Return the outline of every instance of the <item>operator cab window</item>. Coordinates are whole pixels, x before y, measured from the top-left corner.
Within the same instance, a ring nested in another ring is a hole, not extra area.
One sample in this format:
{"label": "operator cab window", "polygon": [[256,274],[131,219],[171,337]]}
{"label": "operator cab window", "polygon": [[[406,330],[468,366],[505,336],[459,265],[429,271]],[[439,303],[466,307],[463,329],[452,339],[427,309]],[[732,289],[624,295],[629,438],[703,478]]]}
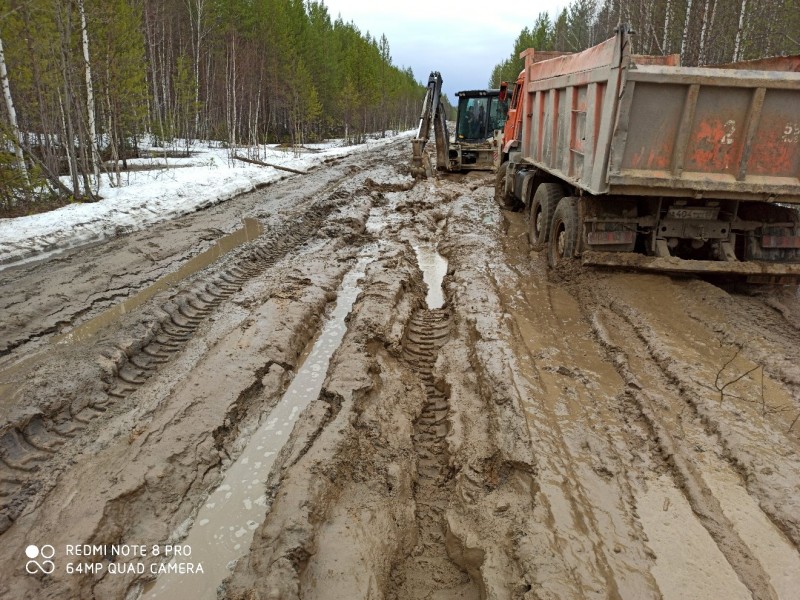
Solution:
{"label": "operator cab window", "polygon": [[489,98],[485,97],[473,98],[460,97],[459,102],[458,111],[459,119],[457,129],[457,138],[461,140],[486,140],[488,130],[490,136],[493,129],[489,129]]}

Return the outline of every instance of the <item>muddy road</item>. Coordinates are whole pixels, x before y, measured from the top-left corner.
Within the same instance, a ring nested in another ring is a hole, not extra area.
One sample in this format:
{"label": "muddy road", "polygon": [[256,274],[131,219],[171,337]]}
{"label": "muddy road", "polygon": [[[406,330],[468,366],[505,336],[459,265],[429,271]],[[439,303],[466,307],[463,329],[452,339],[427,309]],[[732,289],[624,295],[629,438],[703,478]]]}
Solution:
{"label": "muddy road", "polygon": [[0,272],[0,554],[2,598],[324,599],[797,598],[800,580],[800,302],[795,289],[740,293],[694,279],[590,270],[574,265],[548,272],[544,258],[527,247],[525,215],[503,211],[493,202],[493,177],[474,173],[414,183],[409,176],[410,145],[404,139],[376,152],[347,157],[201,212],[43,262]]}

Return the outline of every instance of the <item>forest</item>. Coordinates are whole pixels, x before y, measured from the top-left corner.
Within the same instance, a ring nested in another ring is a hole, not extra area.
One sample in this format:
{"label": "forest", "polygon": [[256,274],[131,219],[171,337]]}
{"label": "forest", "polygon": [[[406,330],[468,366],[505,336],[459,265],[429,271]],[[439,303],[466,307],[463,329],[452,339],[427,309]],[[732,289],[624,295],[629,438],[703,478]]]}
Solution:
{"label": "forest", "polygon": [[[369,132],[413,128],[424,92],[410,70],[393,66],[388,39],[361,32],[354,23],[331,17],[323,1],[303,0],[0,0],[0,77],[5,101],[0,102],[0,217],[42,209],[45,202],[88,201],[97,199],[100,179],[106,176],[111,185],[121,185],[120,173],[127,158],[137,156],[144,140],[167,150],[188,152],[192,140],[219,142],[232,149],[272,142],[296,145],[333,136],[357,143]],[[542,12],[532,25],[522,28],[509,58],[494,67],[488,85],[515,79],[522,66],[518,52],[529,47],[545,50],[578,51],[611,37],[618,22],[629,22],[635,31],[633,52],[649,54],[680,53],[682,65],[709,65],[780,54],[800,54],[800,0],[574,0],[555,17]]]}
{"label": "forest", "polygon": [[4,96],[0,119],[4,151],[0,153],[0,210],[24,207],[46,197],[69,201],[97,200],[99,178],[107,176],[112,185],[119,185],[122,161],[136,155],[144,136],[159,146],[178,151],[191,140],[219,141],[231,148],[275,142],[297,145],[333,136],[357,143],[369,132],[411,128],[415,124],[424,92],[411,71],[393,66],[388,39],[361,32],[354,23],[332,18],[323,2],[296,0],[0,0],[0,73]]}
{"label": "forest", "polygon": [[722,64],[771,56],[800,54],[800,0],[573,0],[554,19],[546,13],[540,13],[532,26],[523,28],[508,58],[494,67],[489,79],[489,87],[498,87],[501,81],[515,81],[524,64],[518,54],[526,48],[572,52],[581,51],[613,36],[619,22],[628,23],[634,31],[632,52],[657,55],[679,54],[682,66],[697,66]]}

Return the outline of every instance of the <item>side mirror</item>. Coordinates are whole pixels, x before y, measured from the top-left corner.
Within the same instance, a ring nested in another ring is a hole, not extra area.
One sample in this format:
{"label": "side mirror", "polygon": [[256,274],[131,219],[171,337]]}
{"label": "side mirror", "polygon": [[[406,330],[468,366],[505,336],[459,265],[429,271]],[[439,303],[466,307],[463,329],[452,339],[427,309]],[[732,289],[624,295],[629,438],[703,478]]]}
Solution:
{"label": "side mirror", "polygon": [[500,101],[505,102],[507,98],[508,85],[507,82],[501,82],[500,86],[499,99]]}

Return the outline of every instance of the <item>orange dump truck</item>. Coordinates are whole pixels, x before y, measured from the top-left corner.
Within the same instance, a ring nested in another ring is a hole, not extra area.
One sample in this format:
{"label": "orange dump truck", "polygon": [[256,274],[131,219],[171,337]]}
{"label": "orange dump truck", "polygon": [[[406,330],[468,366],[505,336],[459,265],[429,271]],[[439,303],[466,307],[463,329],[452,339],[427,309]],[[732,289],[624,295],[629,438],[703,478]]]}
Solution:
{"label": "orange dump truck", "polygon": [[800,276],[800,79],[797,56],[712,68],[679,67],[677,56],[632,56],[628,29],[621,25],[616,37],[582,52],[549,58],[531,49],[522,53],[526,64],[515,86],[503,135],[497,181],[497,197],[507,205],[529,210],[529,240],[536,249],[546,249],[551,267],[565,259],[579,258],[586,264],[671,272],[731,273],[758,282],[796,282]]}

